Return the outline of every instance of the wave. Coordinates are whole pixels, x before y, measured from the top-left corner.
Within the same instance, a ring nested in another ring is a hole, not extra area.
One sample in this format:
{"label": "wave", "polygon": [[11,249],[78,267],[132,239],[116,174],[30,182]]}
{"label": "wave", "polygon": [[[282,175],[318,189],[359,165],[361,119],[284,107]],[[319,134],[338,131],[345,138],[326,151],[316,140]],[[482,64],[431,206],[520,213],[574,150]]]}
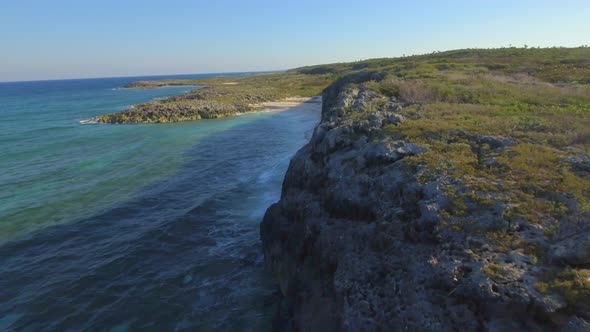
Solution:
{"label": "wave", "polygon": [[90,119],[81,120],[78,122],[82,125],[99,124],[98,120],[96,118],[92,118]]}

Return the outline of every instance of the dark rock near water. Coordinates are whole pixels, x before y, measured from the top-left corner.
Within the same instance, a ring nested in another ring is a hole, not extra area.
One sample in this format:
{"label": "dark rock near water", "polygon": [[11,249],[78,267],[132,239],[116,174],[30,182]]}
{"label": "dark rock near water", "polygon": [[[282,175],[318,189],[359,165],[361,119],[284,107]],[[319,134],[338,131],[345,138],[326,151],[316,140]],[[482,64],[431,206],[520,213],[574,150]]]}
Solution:
{"label": "dark rock near water", "polygon": [[[446,231],[439,212],[452,203],[443,188],[452,182],[444,177],[426,183],[418,180],[422,170],[411,167],[407,162],[408,157],[423,153],[427,148],[409,142],[379,135],[384,125],[395,125],[405,119],[397,113],[404,106],[393,99],[386,101],[384,108],[364,118],[355,116],[380,96],[361,85],[356,85],[370,74],[362,73],[336,82],[325,91],[322,118],[310,142],[294,156],[284,180],[281,199],[267,210],[260,228],[266,264],[278,282],[286,304],[281,312],[286,323],[278,328],[302,331],[539,331],[547,330],[580,331],[588,329],[587,321],[563,310],[566,305],[561,298],[539,293],[534,286],[543,272],[523,250],[498,252],[488,240],[466,230]],[[590,242],[585,234],[584,241],[562,241],[552,246],[553,258],[573,264],[590,263]],[[487,227],[508,227],[502,218],[503,204],[478,209],[472,217]],[[456,133],[470,139],[476,146],[487,145],[492,149],[501,149],[514,143],[511,138]],[[514,224],[514,229],[532,239],[541,230]],[[549,248],[550,244],[544,241],[539,247]]]}

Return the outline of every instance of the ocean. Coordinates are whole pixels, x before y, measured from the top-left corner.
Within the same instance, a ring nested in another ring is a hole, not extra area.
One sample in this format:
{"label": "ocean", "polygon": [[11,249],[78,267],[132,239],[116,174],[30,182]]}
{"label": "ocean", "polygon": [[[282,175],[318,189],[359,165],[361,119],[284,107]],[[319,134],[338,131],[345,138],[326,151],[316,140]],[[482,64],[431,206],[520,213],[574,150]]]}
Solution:
{"label": "ocean", "polygon": [[168,124],[124,125],[84,125],[79,122],[101,114],[119,111],[138,103],[184,93],[196,87],[168,87],[146,90],[120,88],[130,81],[167,78],[204,78],[212,75],[119,78],[0,83],[0,331],[152,331],[261,331],[269,329],[276,305],[276,286],[264,268],[259,237],[259,224],[266,208],[280,197],[281,183],[291,157],[309,138],[320,117],[318,110],[305,107],[281,112],[254,113],[226,119]]}

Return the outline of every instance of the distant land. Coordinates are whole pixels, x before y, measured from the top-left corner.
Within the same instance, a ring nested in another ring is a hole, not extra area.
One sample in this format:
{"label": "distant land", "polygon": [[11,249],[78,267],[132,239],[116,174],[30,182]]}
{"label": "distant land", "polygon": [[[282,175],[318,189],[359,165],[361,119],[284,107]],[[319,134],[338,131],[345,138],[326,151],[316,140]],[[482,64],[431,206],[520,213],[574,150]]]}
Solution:
{"label": "distant land", "polygon": [[581,331],[590,329],[590,136],[590,47],[572,48],[542,48],[467,49],[398,58],[388,58],[299,68],[280,73],[240,77],[131,83],[130,88],[147,88],[181,84],[202,86],[186,94],[137,105],[125,111],[98,117],[97,121],[105,123],[145,123],[186,121],[229,116],[259,110],[266,102],[323,96],[322,118],[309,143],[296,154],[285,177],[281,199],[269,208],[260,227],[266,264],[280,285],[285,310],[281,311],[284,330],[406,330],[417,331],[450,330],[558,330]]}
{"label": "distant land", "polygon": [[220,118],[267,108],[266,102],[282,102],[291,103],[296,100],[306,101],[313,97],[321,94],[322,90],[328,86],[333,79],[332,75],[307,75],[288,72],[276,74],[256,74],[251,76],[237,77],[221,77],[197,80],[177,80],[145,81],[133,82],[125,87],[130,88],[155,88],[165,86],[185,85],[192,86],[203,86],[183,95],[136,105],[124,111],[97,117],[96,121],[103,123],[159,123],[189,121],[204,119]]}

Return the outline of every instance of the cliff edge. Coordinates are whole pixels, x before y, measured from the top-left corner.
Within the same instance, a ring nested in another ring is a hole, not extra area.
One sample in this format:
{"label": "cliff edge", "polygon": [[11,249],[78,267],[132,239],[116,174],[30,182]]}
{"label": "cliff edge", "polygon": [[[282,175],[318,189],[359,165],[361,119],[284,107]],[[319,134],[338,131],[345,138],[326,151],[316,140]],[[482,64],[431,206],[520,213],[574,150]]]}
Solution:
{"label": "cliff edge", "polygon": [[[358,70],[342,76],[324,91],[322,118],[310,142],[293,157],[284,180],[281,199],[267,210],[260,228],[266,263],[278,282],[284,299],[276,329],[304,331],[482,331],[587,331],[590,327],[590,206],[590,165],[587,103],[573,111],[565,96],[589,100],[588,86],[575,85],[584,91],[573,92],[573,85],[545,78],[546,71],[486,73],[463,77],[448,63],[422,78],[403,74],[423,65],[442,62],[435,57],[414,59],[411,67],[370,70],[371,65],[354,64]],[[454,57],[454,63],[469,63],[473,55],[465,54]],[[311,74],[333,71],[332,67],[306,69]],[[506,58],[495,57],[492,71],[504,65]],[[514,102],[498,101],[500,94]],[[550,99],[559,94],[560,102]],[[441,80],[450,90],[442,89]],[[506,90],[516,92],[506,97]]]}

